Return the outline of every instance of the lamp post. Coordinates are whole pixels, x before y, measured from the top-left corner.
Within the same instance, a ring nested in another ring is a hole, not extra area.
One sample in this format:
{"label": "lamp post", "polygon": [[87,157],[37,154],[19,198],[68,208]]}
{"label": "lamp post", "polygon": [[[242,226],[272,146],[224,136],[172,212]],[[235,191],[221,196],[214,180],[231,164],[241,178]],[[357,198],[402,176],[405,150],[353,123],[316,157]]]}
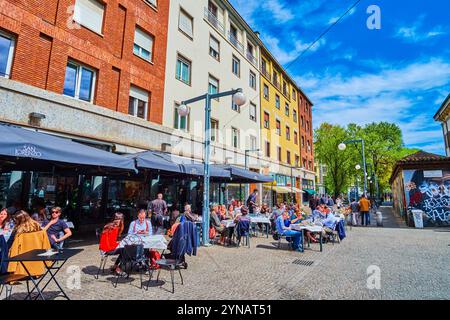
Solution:
{"label": "lamp post", "polygon": [[233,101],[236,105],[241,106],[247,102],[247,98],[243,93],[242,89],[235,89],[221,93],[207,93],[201,96],[187,100],[182,102],[178,110],[179,116],[187,116],[190,112],[188,105],[200,101],[205,100],[205,124],[204,147],[204,177],[202,219],[202,238],[204,247],[209,245],[209,226],[210,222],[209,215],[209,203],[210,181],[210,158],[211,136],[211,100],[227,96],[233,96]]}
{"label": "lamp post", "polygon": [[367,193],[367,167],[365,155],[365,143],[363,139],[358,139],[360,140],[347,140],[338,145],[338,149],[342,151],[346,150],[347,146],[347,144],[357,143],[361,143],[362,145],[362,156],[364,172],[364,191],[363,193],[366,197]]}

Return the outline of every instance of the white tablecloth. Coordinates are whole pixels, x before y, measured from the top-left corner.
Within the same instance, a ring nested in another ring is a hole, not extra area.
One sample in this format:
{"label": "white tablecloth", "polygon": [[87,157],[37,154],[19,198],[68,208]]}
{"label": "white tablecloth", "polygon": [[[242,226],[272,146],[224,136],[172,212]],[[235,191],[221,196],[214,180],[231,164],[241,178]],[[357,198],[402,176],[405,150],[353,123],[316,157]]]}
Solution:
{"label": "white tablecloth", "polygon": [[237,225],[234,222],[234,220],[224,220],[220,222],[227,228],[234,227]]}
{"label": "white tablecloth", "polygon": [[124,248],[125,245],[142,244],[143,244],[145,249],[147,249],[166,250],[168,242],[167,241],[163,235],[142,236],[134,235],[129,235],[121,241],[118,248]]}
{"label": "white tablecloth", "polygon": [[251,223],[256,223],[269,224],[271,223],[269,218],[265,217],[250,217]]}
{"label": "white tablecloth", "polygon": [[301,231],[302,230],[308,230],[308,231],[316,233],[324,231],[323,230],[323,228],[319,226],[307,226],[299,224],[291,224],[290,226],[291,230]]}

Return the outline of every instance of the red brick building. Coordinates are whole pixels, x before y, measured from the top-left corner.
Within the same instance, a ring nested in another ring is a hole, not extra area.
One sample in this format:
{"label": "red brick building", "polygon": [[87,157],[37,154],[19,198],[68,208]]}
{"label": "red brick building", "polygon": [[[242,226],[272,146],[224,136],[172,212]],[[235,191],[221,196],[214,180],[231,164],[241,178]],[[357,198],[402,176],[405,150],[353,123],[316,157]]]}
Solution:
{"label": "red brick building", "polygon": [[299,95],[298,104],[299,116],[300,120],[299,122],[301,141],[300,146],[300,150],[301,164],[304,169],[310,173],[305,175],[302,180],[302,188],[305,190],[314,190],[315,171],[314,164],[314,153],[313,132],[312,111],[313,105],[311,101],[300,90]]}
{"label": "red brick building", "polygon": [[[3,42],[10,40],[11,48],[11,56],[1,72],[10,79],[59,94],[64,94],[111,110],[134,115],[157,124],[162,124],[165,69],[166,58],[169,0],[160,1],[152,0],[1,0],[0,5],[0,35]],[[130,92],[136,92],[136,106],[132,100]]]}

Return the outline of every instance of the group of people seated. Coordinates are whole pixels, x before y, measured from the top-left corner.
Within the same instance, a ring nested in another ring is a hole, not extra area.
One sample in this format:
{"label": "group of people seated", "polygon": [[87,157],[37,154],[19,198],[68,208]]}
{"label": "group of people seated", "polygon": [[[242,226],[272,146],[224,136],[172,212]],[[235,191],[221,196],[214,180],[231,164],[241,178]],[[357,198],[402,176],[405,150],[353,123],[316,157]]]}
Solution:
{"label": "group of people seated", "polygon": [[5,208],[0,209],[0,227],[1,259],[2,267],[0,273],[4,274],[10,272],[16,273],[13,266],[6,266],[5,259],[9,256],[13,256],[34,249],[48,249],[52,248],[58,250],[62,249],[63,242],[73,234],[64,220],[60,219],[62,213],[61,208],[57,207],[52,208],[50,218],[47,217],[45,205],[38,208],[37,212],[30,216],[25,210],[18,210],[14,212]]}

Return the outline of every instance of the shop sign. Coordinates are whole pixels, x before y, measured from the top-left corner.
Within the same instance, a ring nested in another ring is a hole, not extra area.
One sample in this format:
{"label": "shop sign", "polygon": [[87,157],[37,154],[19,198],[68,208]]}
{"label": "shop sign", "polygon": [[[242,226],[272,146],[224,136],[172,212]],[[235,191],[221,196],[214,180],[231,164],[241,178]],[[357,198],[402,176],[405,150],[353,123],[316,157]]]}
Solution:
{"label": "shop sign", "polygon": [[23,147],[15,149],[15,156],[22,157],[40,158],[42,157],[42,153],[38,151],[37,147],[24,145]]}

